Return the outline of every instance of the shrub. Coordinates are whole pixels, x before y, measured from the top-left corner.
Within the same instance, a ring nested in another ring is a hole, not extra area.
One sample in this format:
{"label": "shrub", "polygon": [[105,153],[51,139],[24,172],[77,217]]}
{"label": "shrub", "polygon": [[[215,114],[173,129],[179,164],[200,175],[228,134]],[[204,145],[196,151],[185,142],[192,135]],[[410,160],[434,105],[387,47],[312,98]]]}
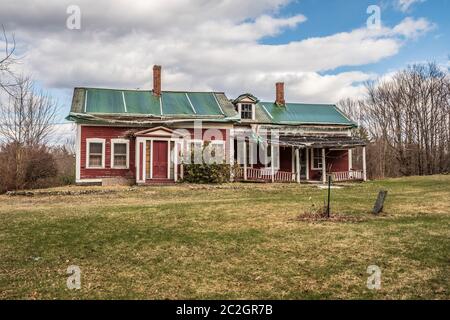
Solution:
{"label": "shrub", "polygon": [[230,171],[231,167],[227,164],[190,164],[184,165],[184,177],[183,181],[191,183],[211,183],[216,184],[225,183],[230,181]]}
{"label": "shrub", "polygon": [[45,146],[24,146],[17,143],[11,143],[5,145],[0,148],[0,194],[9,190],[15,190],[19,189],[47,187],[52,185],[53,180],[57,174],[57,168],[54,157]]}

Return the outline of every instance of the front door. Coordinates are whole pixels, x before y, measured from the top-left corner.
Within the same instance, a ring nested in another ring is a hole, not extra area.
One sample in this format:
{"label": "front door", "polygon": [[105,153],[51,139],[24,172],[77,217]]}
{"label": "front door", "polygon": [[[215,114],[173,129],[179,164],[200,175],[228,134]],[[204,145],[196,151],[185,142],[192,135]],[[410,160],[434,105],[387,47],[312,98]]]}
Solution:
{"label": "front door", "polygon": [[153,141],[153,178],[158,179],[166,179],[168,171],[168,141]]}

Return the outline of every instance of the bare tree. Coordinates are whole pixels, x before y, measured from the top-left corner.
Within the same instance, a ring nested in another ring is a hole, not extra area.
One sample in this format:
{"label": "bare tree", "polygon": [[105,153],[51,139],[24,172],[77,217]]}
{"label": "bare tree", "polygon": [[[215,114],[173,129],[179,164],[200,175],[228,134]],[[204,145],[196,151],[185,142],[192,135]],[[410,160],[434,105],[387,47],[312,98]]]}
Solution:
{"label": "bare tree", "polygon": [[15,143],[25,146],[35,146],[45,144],[54,130],[53,123],[56,117],[57,105],[56,101],[46,93],[36,90],[33,81],[28,77],[20,77],[18,83],[13,89],[7,103],[0,104],[0,134],[7,143]]}
{"label": "bare tree", "polygon": [[434,63],[413,65],[397,73],[392,79],[367,84],[367,98],[359,104],[363,114],[362,121],[372,140],[373,153],[369,156],[377,159],[378,167],[373,168],[375,176],[424,175],[446,172],[450,171],[450,79],[448,71],[441,68]]}
{"label": "bare tree", "polygon": [[[4,50],[2,56],[0,56],[0,89],[2,89],[7,93],[11,95],[12,94],[11,90],[16,84],[15,77],[11,67],[18,61],[14,54],[16,50],[16,44],[14,35],[12,35],[12,43],[10,46],[10,41],[6,33],[4,26],[1,26],[2,31],[4,46]],[[0,37],[0,41],[2,40]]]}
{"label": "bare tree", "polygon": [[36,172],[36,160],[38,156],[44,154],[46,149],[45,145],[50,137],[54,129],[53,123],[56,116],[57,104],[49,95],[41,91],[35,89],[33,81],[27,77],[19,77],[17,85],[13,86],[7,103],[0,104],[0,139],[4,144],[5,148],[11,156],[7,159],[15,159],[8,162],[10,164],[1,171],[0,175],[4,181],[6,176],[11,176],[12,185],[15,189],[19,189],[29,185],[30,169],[31,164],[34,169],[31,171]]}

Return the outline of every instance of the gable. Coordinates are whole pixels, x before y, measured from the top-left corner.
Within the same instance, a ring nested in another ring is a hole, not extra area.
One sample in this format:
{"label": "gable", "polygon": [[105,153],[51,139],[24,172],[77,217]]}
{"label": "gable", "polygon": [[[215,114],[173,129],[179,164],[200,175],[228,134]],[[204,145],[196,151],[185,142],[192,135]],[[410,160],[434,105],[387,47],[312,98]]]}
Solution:
{"label": "gable", "polygon": [[156,127],[149,129],[143,130],[135,133],[135,136],[146,137],[153,137],[151,136],[158,137],[176,137],[181,138],[185,136],[185,134],[183,134],[179,131],[168,128],[167,127],[159,126],[160,127]]}

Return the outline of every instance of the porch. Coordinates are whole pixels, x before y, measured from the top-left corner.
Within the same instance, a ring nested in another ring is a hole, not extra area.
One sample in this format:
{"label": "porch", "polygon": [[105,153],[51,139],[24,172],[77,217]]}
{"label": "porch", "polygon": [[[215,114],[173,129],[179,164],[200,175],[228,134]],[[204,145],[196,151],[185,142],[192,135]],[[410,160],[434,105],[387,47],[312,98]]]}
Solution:
{"label": "porch", "polygon": [[[235,172],[234,180],[239,181],[269,182],[282,183],[318,182],[325,183],[328,175],[332,175],[334,181],[338,182],[353,181],[367,181],[366,164],[366,154],[365,141],[357,138],[347,136],[333,137],[321,137],[281,136],[278,140],[265,142],[269,151],[270,163],[265,165],[261,164],[259,157],[260,145],[245,141],[240,149],[235,141],[235,151],[239,153],[235,156],[235,160],[240,166]],[[358,149],[358,156],[355,157],[354,152]],[[278,148],[278,152],[273,151]]]}

